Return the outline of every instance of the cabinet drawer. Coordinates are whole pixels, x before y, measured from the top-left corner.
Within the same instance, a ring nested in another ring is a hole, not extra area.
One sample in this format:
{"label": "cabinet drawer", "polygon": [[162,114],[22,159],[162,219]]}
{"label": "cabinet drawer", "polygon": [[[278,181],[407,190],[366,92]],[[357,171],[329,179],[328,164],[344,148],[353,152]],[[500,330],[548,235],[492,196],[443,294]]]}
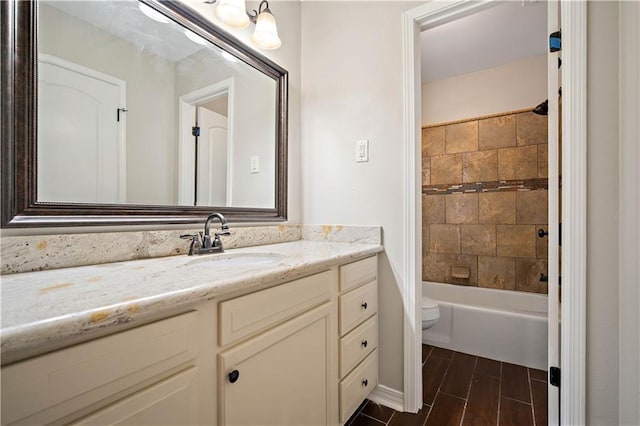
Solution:
{"label": "cabinet drawer", "polygon": [[2,369],[2,424],[38,424],[49,423],[70,415],[85,407],[95,404],[99,407],[101,402],[115,395],[124,393],[136,385],[166,375],[169,370],[174,371],[194,364],[197,352],[196,312],[190,312],[181,315],[98,339],[7,366]]}
{"label": "cabinet drawer", "polygon": [[223,302],[219,304],[220,326],[219,342],[222,346],[232,343],[273,326],[330,299],[332,286],[336,279],[335,272],[328,271],[321,273]]}
{"label": "cabinet drawer", "polygon": [[377,315],[374,316],[339,340],[340,342],[340,377],[343,378],[350,371],[378,346],[378,330]]}
{"label": "cabinet drawer", "polygon": [[356,287],[367,283],[377,279],[377,256],[375,256],[355,262],[340,267],[340,291],[343,292]]}
{"label": "cabinet drawer", "polygon": [[339,304],[340,314],[340,336],[343,336],[359,324],[377,312],[378,303],[377,292],[377,280],[363,286],[355,289],[341,296]]}
{"label": "cabinet drawer", "polygon": [[361,403],[378,384],[378,358],[377,349],[371,354],[358,367],[341,382],[340,387],[340,417],[341,423],[344,423],[353,413]]}

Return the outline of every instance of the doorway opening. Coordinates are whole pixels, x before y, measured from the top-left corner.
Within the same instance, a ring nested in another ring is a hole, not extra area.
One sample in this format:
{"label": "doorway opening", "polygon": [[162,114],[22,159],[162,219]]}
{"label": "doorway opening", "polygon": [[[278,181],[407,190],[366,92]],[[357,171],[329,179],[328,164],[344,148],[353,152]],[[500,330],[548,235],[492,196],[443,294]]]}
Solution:
{"label": "doorway opening", "polygon": [[178,196],[180,205],[207,206],[232,206],[233,148],[233,79],[231,78],[185,95],[179,98],[179,187]]}
{"label": "doorway opening", "polygon": [[[580,3],[548,1],[549,21],[549,34],[559,30],[561,11],[563,30],[563,61],[561,71],[563,86],[563,139],[572,141],[563,147],[564,161],[562,165],[563,269],[563,280],[573,284],[565,289],[562,308],[562,323],[560,333],[555,330],[556,337],[562,336],[562,388],[549,391],[549,424],[558,424],[558,412],[562,413],[562,424],[584,424],[585,406],[585,314],[586,235],[584,231],[586,219],[586,98],[583,89],[586,83],[586,6]],[[405,318],[405,364],[404,411],[416,412],[421,407],[420,358],[420,344],[419,333],[422,287],[420,272],[421,241],[420,236],[421,200],[419,188],[421,119],[419,63],[420,55],[418,44],[419,32],[492,7],[497,3],[474,3],[461,2],[443,4],[431,3],[404,13],[404,46],[405,187],[405,221],[408,239],[406,246],[407,260],[403,293],[408,314]],[[552,212],[557,215],[557,196],[549,195],[549,265],[556,264],[550,258],[558,255],[557,244],[560,230],[551,223]],[[550,123],[555,119],[555,128],[550,124],[549,141],[557,134],[557,88],[550,84],[548,90]],[[558,171],[558,152],[554,149],[548,149],[549,181]],[[550,83],[557,75],[557,57],[549,57],[548,74]],[[548,285],[557,289],[558,271],[550,268]],[[552,409],[552,404],[559,405],[552,392],[560,395],[561,410]],[[554,307],[549,303],[549,318],[559,318],[551,311]],[[553,337],[553,330],[550,326],[549,337]],[[550,184],[549,191],[558,187]],[[556,303],[555,314],[559,308]]]}
{"label": "doorway opening", "polygon": [[[466,420],[483,417],[504,421],[515,413],[527,413],[521,420],[526,424],[547,423],[547,384],[548,242],[548,117],[533,111],[547,96],[547,3],[497,3],[494,7],[427,29],[421,33],[422,151],[422,260],[423,300],[439,304],[440,317],[433,326],[423,331],[423,345],[456,352],[450,362],[432,353],[423,365],[423,400],[436,414],[452,392],[466,401],[466,410],[448,410],[450,416]],[[499,373],[489,377],[484,370],[475,368],[478,362],[495,364]],[[488,398],[479,403],[469,396],[482,393]],[[464,385],[448,392],[454,378]],[[518,394],[510,391],[515,387],[524,391]]]}

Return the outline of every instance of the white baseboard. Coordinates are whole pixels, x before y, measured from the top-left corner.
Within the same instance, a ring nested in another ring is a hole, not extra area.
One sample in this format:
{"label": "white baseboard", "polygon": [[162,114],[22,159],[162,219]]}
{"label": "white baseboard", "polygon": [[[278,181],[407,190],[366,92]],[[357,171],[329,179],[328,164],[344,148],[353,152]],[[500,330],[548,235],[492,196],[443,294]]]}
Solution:
{"label": "white baseboard", "polygon": [[375,403],[380,404],[393,409],[397,411],[404,412],[404,396],[403,392],[387,387],[383,385],[377,385],[369,395],[368,399]]}

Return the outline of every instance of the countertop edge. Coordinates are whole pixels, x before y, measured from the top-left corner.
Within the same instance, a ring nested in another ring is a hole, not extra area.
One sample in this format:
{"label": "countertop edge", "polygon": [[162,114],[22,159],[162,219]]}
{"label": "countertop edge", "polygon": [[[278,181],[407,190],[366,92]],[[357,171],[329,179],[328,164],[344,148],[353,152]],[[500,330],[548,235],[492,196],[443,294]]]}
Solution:
{"label": "countertop edge", "polygon": [[[206,301],[226,298],[261,290],[323,271],[336,266],[352,262],[362,258],[383,252],[383,246],[371,244],[350,244],[352,250],[345,254],[320,257],[309,262],[295,263],[291,265],[277,265],[249,275],[240,273],[236,278],[230,278],[222,284],[203,283],[174,291],[161,293],[141,299],[136,299],[60,316],[4,328],[0,332],[1,349],[0,360],[3,366],[69,346],[122,331],[185,312]],[[279,245],[260,246],[267,249]]]}

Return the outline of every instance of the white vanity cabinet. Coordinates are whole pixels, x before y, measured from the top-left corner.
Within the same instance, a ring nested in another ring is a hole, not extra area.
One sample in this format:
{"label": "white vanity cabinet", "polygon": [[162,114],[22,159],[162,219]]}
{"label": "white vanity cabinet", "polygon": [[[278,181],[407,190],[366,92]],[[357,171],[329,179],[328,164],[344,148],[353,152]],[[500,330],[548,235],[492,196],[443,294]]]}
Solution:
{"label": "white vanity cabinet", "polygon": [[1,425],[38,424],[108,424],[241,425],[335,425],[344,423],[378,383],[377,260],[374,256],[257,291],[234,289],[224,297],[199,303],[191,311],[4,366],[1,371],[2,388]]}
{"label": "white vanity cabinet", "polygon": [[219,307],[221,348],[218,357],[219,379],[219,425],[325,425],[337,423],[337,312],[335,300],[337,288],[337,270],[334,269],[220,303]]}
{"label": "white vanity cabinet", "polygon": [[340,346],[340,422],[344,423],[378,384],[378,357],[377,353],[378,339],[378,330],[377,315],[378,305],[377,256],[354,262],[340,267],[340,289],[339,302],[340,322],[339,326]]}
{"label": "white vanity cabinet", "polygon": [[200,309],[63,349],[3,367],[1,372],[2,386],[2,424],[103,424],[211,424],[215,422],[215,404],[203,400],[215,392],[215,366],[211,356],[203,356],[207,346],[212,349],[215,344],[215,333],[202,326],[208,318],[215,318],[215,307],[213,303],[204,303]]}

